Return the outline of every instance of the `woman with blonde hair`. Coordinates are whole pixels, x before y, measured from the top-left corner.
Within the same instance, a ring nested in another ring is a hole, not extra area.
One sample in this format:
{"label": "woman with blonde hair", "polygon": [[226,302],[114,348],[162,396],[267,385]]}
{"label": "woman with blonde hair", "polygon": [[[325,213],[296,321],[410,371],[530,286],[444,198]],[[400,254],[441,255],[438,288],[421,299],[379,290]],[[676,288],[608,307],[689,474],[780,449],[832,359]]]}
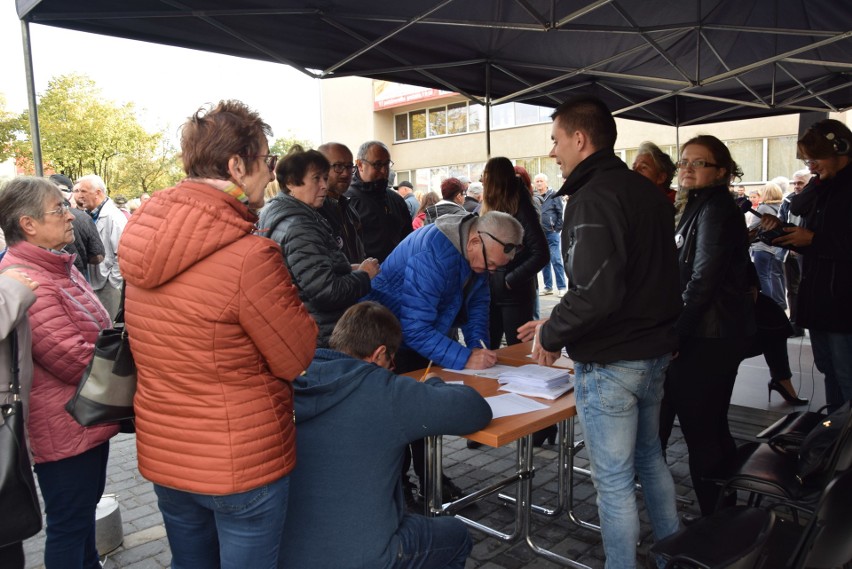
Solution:
{"label": "woman with blonde hair", "polygon": [[[751,253],[760,284],[761,291],[775,302],[783,309],[787,308],[784,276],[784,262],[787,252],[784,248],[769,245],[760,241],[754,241],[751,246]],[[770,182],[758,190],[759,204],[755,211],[761,214],[770,214],[777,217],[783,198],[780,186]],[[750,231],[756,230],[760,225],[760,218],[755,218],[754,222],[748,227]]]}

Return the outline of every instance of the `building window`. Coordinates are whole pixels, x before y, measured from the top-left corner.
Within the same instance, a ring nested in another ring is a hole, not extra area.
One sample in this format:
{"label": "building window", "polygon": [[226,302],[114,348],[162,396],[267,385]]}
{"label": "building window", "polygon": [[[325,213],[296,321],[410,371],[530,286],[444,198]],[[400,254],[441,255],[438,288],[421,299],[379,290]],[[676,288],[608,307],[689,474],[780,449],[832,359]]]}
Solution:
{"label": "building window", "polygon": [[485,123],[485,109],[483,105],[475,104],[468,105],[468,132],[477,132],[483,130],[483,126]]}
{"label": "building window", "polygon": [[409,113],[409,125],[410,139],[414,140],[426,138],[427,134],[426,124],[426,110],[416,111]]}
{"label": "building window", "polygon": [[493,106],[491,110],[491,128],[494,129],[510,127],[514,125],[514,104],[512,103]]}
{"label": "building window", "polygon": [[742,181],[748,181],[752,182],[766,180],[763,165],[763,159],[764,139],[748,139],[744,140],[736,140],[728,141],[727,145],[735,162],[738,164],[743,173]]}
{"label": "building window", "polygon": [[[395,142],[399,142],[483,131],[485,123],[485,108],[481,105],[463,102],[436,107],[399,114],[394,117],[395,129]],[[544,122],[549,122],[550,109],[521,103],[505,103],[491,108],[491,124],[493,129],[506,128]]]}
{"label": "building window", "polygon": [[397,141],[408,140],[409,136],[408,135],[408,118],[407,114],[395,115],[395,137]]}
{"label": "building window", "polygon": [[768,170],[766,178],[770,180],[776,177],[781,176],[791,179],[794,172],[798,171],[804,167],[801,161],[796,158],[797,148],[797,136],[783,136],[783,137],[768,138],[767,161]]}
{"label": "building window", "polygon": [[447,111],[446,107],[429,108],[429,137],[442,136],[447,134]]}
{"label": "building window", "polygon": [[447,106],[447,134],[460,134],[468,131],[467,103],[455,103]]}
{"label": "building window", "polygon": [[522,103],[515,103],[514,106],[515,119],[514,124],[517,126],[534,124],[540,121],[539,114],[539,108],[540,107]]}

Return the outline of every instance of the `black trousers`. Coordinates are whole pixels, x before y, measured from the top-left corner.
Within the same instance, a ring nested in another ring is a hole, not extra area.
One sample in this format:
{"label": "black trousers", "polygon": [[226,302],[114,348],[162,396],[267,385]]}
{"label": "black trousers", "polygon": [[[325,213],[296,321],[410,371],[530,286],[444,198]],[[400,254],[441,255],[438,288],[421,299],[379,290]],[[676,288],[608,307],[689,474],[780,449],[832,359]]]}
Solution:
{"label": "black trousers", "polygon": [[[707,515],[714,511],[719,497],[719,488],[713,483],[705,480],[706,477],[723,478],[729,473],[736,456],[736,445],[729,429],[727,415],[736,375],[745,350],[742,346],[752,339],[708,338],[681,337],[681,344],[678,357],[672,360],[667,372],[660,430],[664,449],[671,431],[675,414],[679,417],[682,431],[688,447],[690,474],[702,514]],[[732,496],[727,499],[735,504],[736,497]]]}
{"label": "black trousers", "polygon": [[523,293],[515,296],[511,302],[499,303],[492,300],[489,311],[489,327],[490,343],[489,348],[493,350],[500,348],[502,339],[505,334],[507,345],[511,346],[520,342],[516,330],[522,325],[533,319],[537,295],[534,287],[529,287]]}

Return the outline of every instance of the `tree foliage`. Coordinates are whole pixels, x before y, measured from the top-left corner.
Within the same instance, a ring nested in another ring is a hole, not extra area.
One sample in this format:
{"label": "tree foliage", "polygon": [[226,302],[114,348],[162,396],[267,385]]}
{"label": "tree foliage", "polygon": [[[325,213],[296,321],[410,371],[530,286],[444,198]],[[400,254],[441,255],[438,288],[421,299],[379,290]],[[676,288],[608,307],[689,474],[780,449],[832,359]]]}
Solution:
{"label": "tree foliage", "polygon": [[[132,103],[121,105],[105,99],[94,81],[86,75],[69,74],[52,78],[39,100],[38,107],[43,165],[45,170],[62,173],[73,179],[92,173],[101,175],[111,193],[133,198],[141,194],[172,186],[184,176],[177,149],[165,131],[149,133],[139,123]],[[17,115],[5,111],[4,101],[0,96],[0,161],[12,156],[25,172],[34,173],[28,111]],[[299,139],[289,130],[285,136],[275,139],[269,152],[283,157],[293,145],[298,144],[306,149],[312,147],[311,141]]]}
{"label": "tree foliage", "polygon": [[116,173],[112,183],[112,188],[117,190],[127,197],[135,197],[144,192],[150,193],[157,190],[175,185],[184,175],[176,150],[163,131],[139,139],[135,147],[130,151],[121,156],[116,162]]}
{"label": "tree foliage", "polygon": [[297,144],[306,150],[312,148],[313,146],[311,141],[297,138],[291,131],[288,131],[286,136],[277,138],[273,142],[270,147],[269,153],[281,157],[285,156],[292,147]]}

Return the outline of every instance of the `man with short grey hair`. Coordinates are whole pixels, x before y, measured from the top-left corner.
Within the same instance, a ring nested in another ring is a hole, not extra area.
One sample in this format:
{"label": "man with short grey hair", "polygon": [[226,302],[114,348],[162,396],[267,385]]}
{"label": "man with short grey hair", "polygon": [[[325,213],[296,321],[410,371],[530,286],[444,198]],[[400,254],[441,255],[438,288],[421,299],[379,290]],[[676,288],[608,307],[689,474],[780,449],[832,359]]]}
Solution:
{"label": "man with short grey hair", "polygon": [[73,188],[73,195],[79,207],[88,211],[94,221],[104,247],[104,261],[98,265],[91,267],[90,274],[90,284],[113,320],[118,311],[123,283],[123,279],[119,270],[118,253],[119,242],[123,231],[127,223],[127,219],[110,198],[103,179],[99,175],[91,174],[79,178]]}
{"label": "man with short grey hair", "polygon": [[411,217],[404,199],[398,194],[388,187],[388,177],[393,163],[390,158],[390,152],[385,144],[376,140],[363,143],[358,150],[354,176],[346,195],[350,200],[350,205],[359,216],[362,226],[362,238],[366,255],[383,261],[398,244],[413,230]]}
{"label": "man with short grey hair", "polygon": [[563,225],[563,213],[562,198],[556,194],[548,185],[548,178],[546,174],[540,173],[534,177],[534,187],[540,199],[540,214],[541,224],[545,234],[548,245],[550,257],[550,263],[541,270],[544,284],[543,296],[553,294],[553,275],[555,275],[557,289],[560,296],[564,295],[566,290],[566,280],[560,245],[560,236]]}
{"label": "man with short grey hair", "polygon": [[483,186],[481,182],[475,182],[470,184],[467,190],[463,206],[466,211],[470,213],[474,212],[481,204],[483,192]]}
{"label": "man with short grey hair", "polygon": [[[409,235],[382,264],[382,270],[372,282],[372,292],[364,298],[386,306],[399,319],[402,329],[402,343],[396,353],[396,372],[402,374],[426,367],[430,362],[448,369],[483,369],[493,366],[497,360],[496,352],[485,348],[489,341],[490,273],[508,264],[514,257],[523,240],[523,228],[515,218],[505,213],[491,211],[480,217],[473,214],[445,215]],[[421,439],[412,443],[414,469],[423,489],[424,465],[423,443]],[[461,496],[460,490],[445,476],[442,482],[444,498],[451,501]],[[408,461],[403,464],[403,478],[409,497],[414,488],[408,481]],[[460,328],[464,336],[465,346],[450,336],[452,328]]]}

